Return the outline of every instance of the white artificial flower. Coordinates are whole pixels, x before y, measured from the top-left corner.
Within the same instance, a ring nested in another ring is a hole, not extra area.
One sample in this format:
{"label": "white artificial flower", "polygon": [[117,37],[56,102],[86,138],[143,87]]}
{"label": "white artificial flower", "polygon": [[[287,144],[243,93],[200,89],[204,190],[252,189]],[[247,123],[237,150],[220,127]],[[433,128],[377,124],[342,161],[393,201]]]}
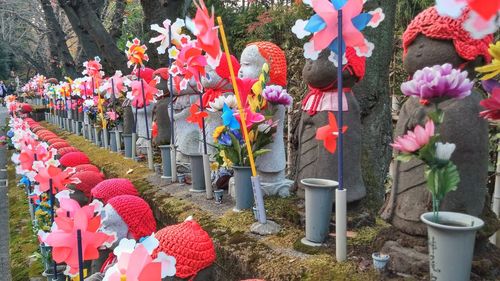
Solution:
{"label": "white artificial flower", "polygon": [[451,156],[454,151],[456,147],[456,145],[452,143],[445,143],[437,142],[436,145],[436,158],[442,161],[448,161],[451,157]]}
{"label": "white artificial flower", "polygon": [[307,36],[311,34],[309,31],[305,30],[305,26],[309,23],[308,22],[307,20],[298,19],[295,23],[291,30],[292,30],[292,34],[293,33],[296,35],[298,39],[302,39]]}

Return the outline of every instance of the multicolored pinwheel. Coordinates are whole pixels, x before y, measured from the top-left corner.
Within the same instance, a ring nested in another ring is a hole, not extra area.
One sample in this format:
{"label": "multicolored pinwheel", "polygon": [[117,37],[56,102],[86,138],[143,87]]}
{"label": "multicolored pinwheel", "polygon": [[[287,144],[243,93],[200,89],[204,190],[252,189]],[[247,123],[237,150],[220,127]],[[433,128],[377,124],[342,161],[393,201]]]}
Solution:
{"label": "multicolored pinwheel", "polygon": [[[377,27],[384,17],[381,7],[367,13],[362,13],[364,0],[310,0],[303,3],[310,5],[316,13],[307,21],[301,20],[297,20],[291,31],[300,39],[313,33],[311,40],[304,45],[304,57],[315,60],[323,49],[328,49],[332,52],[329,58],[332,62],[336,63],[338,55],[344,55],[346,46],[352,47],[356,50],[357,56],[370,57],[374,48],[374,44],[368,41],[361,32],[366,26]],[[338,11],[342,8],[343,18],[342,23],[343,27],[342,40],[342,50],[338,50]]]}
{"label": "multicolored pinwheel", "polygon": [[144,65],[144,61],[149,61],[149,57],[146,53],[147,48],[145,45],[141,45],[141,41],[137,38],[134,38],[132,42],[128,41],[126,44],[127,49],[128,48],[125,52],[127,56],[128,61],[127,64],[128,67],[134,66],[134,70],[137,66],[143,67]]}
{"label": "multicolored pinwheel", "polygon": [[84,75],[88,75],[89,77],[101,79],[104,75],[104,73],[102,70],[102,66],[100,63],[101,59],[97,56],[93,59],[95,60],[90,60],[83,63],[83,65],[85,68],[83,72],[81,73]]}

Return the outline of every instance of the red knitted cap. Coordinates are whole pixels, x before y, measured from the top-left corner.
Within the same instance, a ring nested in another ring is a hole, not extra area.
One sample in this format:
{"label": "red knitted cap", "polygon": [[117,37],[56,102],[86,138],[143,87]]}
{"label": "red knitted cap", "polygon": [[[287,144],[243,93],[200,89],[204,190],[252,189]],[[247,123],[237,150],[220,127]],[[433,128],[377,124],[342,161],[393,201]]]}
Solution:
{"label": "red knitted cap", "polygon": [[21,112],[24,113],[28,113],[32,112],[32,109],[31,105],[27,104],[28,103],[23,103],[21,107]]}
{"label": "red knitted cap", "polygon": [[70,147],[70,143],[69,145],[66,141],[56,141],[58,142],[54,142],[49,146],[49,150],[50,149],[54,148],[58,150],[59,149],[65,147]]}
{"label": "red knitted cap", "polygon": [[358,78],[358,81],[362,80],[365,74],[366,57],[359,57],[356,53],[355,49],[351,47],[347,47],[346,50],[347,65],[346,66],[352,74]]}
{"label": "red knitted cap", "polygon": [[179,224],[168,226],[158,231],[155,235],[159,242],[159,246],[153,254],[155,258],[158,252],[163,252],[176,258],[176,276],[182,278],[187,278],[195,275],[200,271],[209,266],[216,260],[216,254],[212,240],[206,231],[202,229],[199,223],[189,220]]}
{"label": "red knitted cap", "polygon": [[[226,79],[230,79],[230,73],[227,58],[224,54],[221,58],[219,65],[215,70],[216,72],[221,78]],[[231,55],[231,62],[236,76],[239,71],[240,67],[240,65],[238,60],[235,56]]]}
{"label": "red knitted cap", "polygon": [[92,171],[95,172],[100,173],[100,172],[99,168],[92,164],[82,164],[74,167],[76,172],[88,171]]}
{"label": "red knitted cap", "polygon": [[99,172],[91,171],[82,171],[74,174],[74,177],[78,178],[81,182],[80,183],[75,185],[75,188],[83,192],[86,197],[89,198],[91,197],[91,191],[98,183],[102,182],[105,178],[103,174]]}
{"label": "red knitted cap", "polygon": [[102,201],[106,204],[111,198],[122,195],[130,195],[139,196],[139,193],[130,180],[123,178],[111,178],[113,179],[108,179],[101,182],[94,187],[91,192],[93,198],[98,199]]}
{"label": "red knitted cap", "polygon": [[31,130],[33,133],[37,133],[39,131],[44,129],[45,128],[39,125],[37,126],[35,126],[31,128]]}
{"label": "red knitted cap", "polygon": [[73,167],[82,164],[90,164],[90,161],[88,157],[85,153],[81,152],[71,152],[62,156],[59,160],[60,164],[65,167]]}
{"label": "red knitted cap", "polygon": [[430,7],[419,14],[411,21],[403,35],[403,43],[404,55],[406,55],[408,48],[418,35],[422,34],[429,38],[443,40],[452,40],[458,55],[467,61],[473,60],[480,55],[484,57],[487,62],[491,62],[491,57],[488,52],[488,48],[493,39],[493,35],[489,35],[479,40],[471,38],[469,32],[463,28],[463,24],[469,16],[470,11],[468,8],[464,10],[461,16],[457,19],[444,16],[440,16],[434,7]]}
{"label": "red knitted cap", "polygon": [[58,137],[57,138],[53,138],[48,140],[47,142],[50,144],[52,144],[56,142],[67,142],[67,141]]}
{"label": "red knitted cap", "polygon": [[68,153],[73,152],[78,152],[80,151],[76,148],[71,146],[67,147],[59,148],[58,150],[58,154],[61,156],[63,156]]}
{"label": "red knitted cap", "polygon": [[247,45],[248,46],[254,45],[258,47],[259,52],[266,60],[269,65],[270,73],[269,71],[270,79],[270,84],[280,85],[281,86],[286,87],[287,83],[287,65],[285,53],[276,44],[269,42],[262,41],[260,42],[254,42]]}
{"label": "red knitted cap", "polygon": [[145,202],[141,197],[130,195],[122,195],[111,198],[108,202],[120,216],[127,225],[129,232],[133,235],[134,239],[138,240],[143,237],[152,235],[152,233],[156,231],[156,223],[151,209],[147,202]]}

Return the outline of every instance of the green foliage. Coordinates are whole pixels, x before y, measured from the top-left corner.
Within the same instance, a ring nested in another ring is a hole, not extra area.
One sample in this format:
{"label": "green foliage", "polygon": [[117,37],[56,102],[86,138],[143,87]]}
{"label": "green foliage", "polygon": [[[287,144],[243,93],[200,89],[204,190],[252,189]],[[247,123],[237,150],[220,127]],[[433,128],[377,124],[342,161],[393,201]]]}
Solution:
{"label": "green foliage", "polygon": [[141,5],[139,1],[132,1],[127,3],[125,10],[125,17],[126,21],[122,27],[122,33],[121,37],[117,40],[117,47],[121,50],[125,50],[127,41],[131,41],[133,39],[137,37],[143,41],[144,33],[143,23],[144,15]]}

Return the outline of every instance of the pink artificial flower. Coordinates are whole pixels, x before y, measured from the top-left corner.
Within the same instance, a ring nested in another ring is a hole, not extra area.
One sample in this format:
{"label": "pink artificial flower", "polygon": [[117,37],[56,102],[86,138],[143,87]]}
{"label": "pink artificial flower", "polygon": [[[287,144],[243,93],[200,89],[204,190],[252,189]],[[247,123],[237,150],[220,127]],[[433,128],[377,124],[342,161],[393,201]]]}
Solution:
{"label": "pink artificial flower", "polygon": [[425,128],[419,125],[417,125],[413,131],[408,131],[406,135],[398,136],[395,141],[391,146],[395,149],[404,153],[411,153],[415,152],[427,144],[432,136],[434,136],[434,132],[435,128],[433,121],[429,119],[425,125]]}
{"label": "pink artificial flower", "polygon": [[493,93],[492,94],[490,98],[480,101],[480,105],[484,107],[486,110],[480,112],[480,116],[486,119],[494,121],[500,120],[500,87],[495,87],[491,92]]}
{"label": "pink artificial flower", "polygon": [[[265,119],[264,115],[260,114],[261,113],[256,113],[251,110],[250,107],[246,107],[245,110],[245,120],[247,127],[247,128],[251,128],[254,124],[263,122]],[[239,111],[238,110],[235,114],[236,119],[240,122],[240,125],[242,125],[241,122],[242,122],[239,114]]]}
{"label": "pink artificial flower", "polygon": [[116,112],[112,111],[108,111],[107,113],[106,111],[106,114],[111,121],[116,121],[118,118],[118,114]]}

